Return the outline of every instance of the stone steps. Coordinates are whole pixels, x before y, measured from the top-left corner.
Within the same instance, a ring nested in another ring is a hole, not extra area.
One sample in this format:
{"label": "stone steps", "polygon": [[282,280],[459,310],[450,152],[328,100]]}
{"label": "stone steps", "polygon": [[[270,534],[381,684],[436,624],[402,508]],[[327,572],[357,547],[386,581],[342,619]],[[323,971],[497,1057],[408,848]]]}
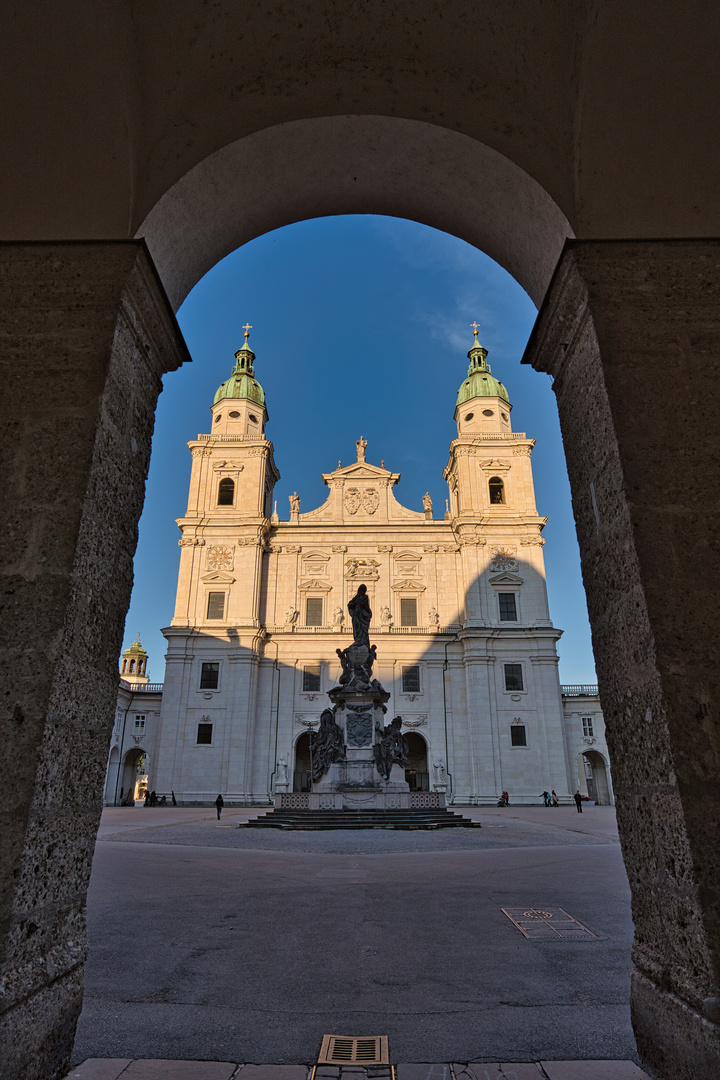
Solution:
{"label": "stone steps", "polygon": [[480,823],[462,817],[446,809],[353,810],[345,809],[334,811],[293,809],[277,809],[263,816],[242,823],[237,827],[312,830],[337,830],[378,829],[424,830],[440,828],[465,827],[480,827]]}

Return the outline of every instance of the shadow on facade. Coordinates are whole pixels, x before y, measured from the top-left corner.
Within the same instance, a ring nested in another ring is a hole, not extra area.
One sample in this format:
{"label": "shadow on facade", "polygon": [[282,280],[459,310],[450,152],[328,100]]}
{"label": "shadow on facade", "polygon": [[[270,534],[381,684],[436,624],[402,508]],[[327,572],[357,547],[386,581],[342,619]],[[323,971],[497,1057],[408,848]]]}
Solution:
{"label": "shadow on facade", "polygon": [[[519,558],[514,544],[445,544],[446,551],[422,552],[419,572],[393,593],[392,571],[368,583],[374,614],[371,636],[379,654],[374,674],[390,694],[388,719],[400,714],[410,752],[406,777],[412,791],[446,790],[449,803],[460,805],[493,805],[505,790],[516,804],[538,804],[541,791],[554,789],[564,803],[577,789],[604,804],[613,801],[600,703],[582,717],[563,706],[556,643],[561,634],[550,621],[540,545],[529,558]],[[106,806],[142,798],[146,788],[184,805],[210,805],[221,792],[229,805],[267,805],[277,793],[310,791],[309,733],[328,704],[327,691],[338,684],[342,670],[335,650],[351,643],[344,627],[303,625],[303,610],[297,624],[276,626],[277,614],[298,601],[294,586],[291,594],[271,595],[265,589],[262,616],[269,631],[251,630],[254,646],[244,646],[245,630],[233,627],[214,633],[171,628],[163,691],[121,691],[106,781]],[[359,582],[343,580],[341,555],[331,592],[324,594],[324,611],[336,608],[335,589],[346,603]],[[474,568],[469,588],[461,589],[468,563]],[[401,614],[414,625],[395,625]],[[438,624],[427,625],[430,611]],[[413,598],[410,610],[401,602]],[[381,624],[378,614],[390,611]]]}

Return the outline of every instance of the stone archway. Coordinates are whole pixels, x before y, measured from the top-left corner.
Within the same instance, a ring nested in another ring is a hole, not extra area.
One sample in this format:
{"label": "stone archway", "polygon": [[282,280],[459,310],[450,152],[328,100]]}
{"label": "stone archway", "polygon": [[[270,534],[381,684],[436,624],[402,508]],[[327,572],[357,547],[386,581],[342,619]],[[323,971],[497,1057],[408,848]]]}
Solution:
{"label": "stone archway", "polygon": [[[720,730],[713,718],[720,692],[714,646],[714,597],[699,552],[713,553],[716,542],[703,493],[716,491],[707,428],[694,422],[693,402],[714,400],[720,342],[719,242],[666,240],[627,242],[570,241],[564,250],[524,359],[555,379],[614,774],[623,851],[632,884],[636,938],[632,1009],[640,1051],[663,1077],[711,1080],[720,1052],[720,870],[708,851],[709,823],[720,819],[715,761],[720,751]],[[211,205],[199,235],[188,224],[189,208],[203,216],[177,183],[148,216],[144,228],[160,269],[160,280],[142,241],[9,244],[2,249],[10,327],[5,407],[17,432],[6,473],[8,510],[54,540],[54,562],[39,558],[26,573],[13,576],[13,649],[6,654],[14,676],[13,736],[32,751],[32,764],[13,806],[13,828],[7,835],[10,881],[31,863],[56,821],[37,777],[50,775],[58,741],[79,737],[100,790],[114,713],[118,655],[150,448],[153,413],[162,375],[188,359],[161,282],[166,279],[173,306],[222,251],[228,207],[215,224]],[[386,192],[381,168],[366,175],[365,195],[336,197],[344,185],[325,176],[298,206],[282,182],[249,234],[315,213],[390,211],[438,226],[487,249],[539,299],[568,229],[565,218],[520,168],[470,140],[488,170],[490,224],[478,231],[482,208],[462,170],[431,193],[410,170],[406,189],[391,148],[380,138],[375,159],[390,161]],[[24,1044],[14,1033],[34,1029],[33,1050],[12,1061],[18,1077],[29,1076],[35,1060],[62,1064],[81,1001],[81,965],[75,963],[55,978],[43,1028],[28,1024],[34,1001],[48,989],[45,974],[27,958],[36,946],[14,931],[28,914],[55,934],[43,897],[57,889],[70,910],[82,911],[90,859],[96,821],[79,797],[68,791],[63,805],[68,827],[64,857],[86,867],[85,874],[66,875],[61,853],[20,907],[6,908],[14,936],[9,963],[31,973],[8,1014],[9,1043]],[[18,357],[39,351],[64,362],[52,396],[39,404]],[[657,373],[670,352],[695,396],[671,412]],[[402,121],[390,133],[398,151],[407,151],[420,128]],[[49,491],[45,462],[62,461],[62,491]],[[687,558],[668,563],[681,519]],[[207,171],[197,190],[210,204],[215,193]],[[505,200],[501,176],[518,185],[516,202]],[[103,738],[87,739],[97,716],[106,717]],[[187,223],[188,259],[177,255]],[[58,643],[48,665],[47,641]]]}
{"label": "stone archway", "polygon": [[580,764],[583,770],[583,775],[588,796],[597,805],[612,805],[612,800],[609,779],[609,771],[604,756],[596,750],[586,750],[580,756]]}
{"label": "stone archway", "polygon": [[293,784],[292,791],[297,792],[308,792],[310,788],[310,736],[308,732],[303,732],[298,737],[295,744],[293,770]]}
{"label": "stone archway", "polygon": [[425,739],[419,732],[404,731],[404,737],[408,745],[408,759],[405,771],[405,778],[409,783],[411,791],[430,791],[427,745]]}
{"label": "stone archway", "polygon": [[118,801],[122,806],[131,806],[144,799],[149,784],[148,765],[148,754],[140,748],[131,748],[126,753],[122,763]]}

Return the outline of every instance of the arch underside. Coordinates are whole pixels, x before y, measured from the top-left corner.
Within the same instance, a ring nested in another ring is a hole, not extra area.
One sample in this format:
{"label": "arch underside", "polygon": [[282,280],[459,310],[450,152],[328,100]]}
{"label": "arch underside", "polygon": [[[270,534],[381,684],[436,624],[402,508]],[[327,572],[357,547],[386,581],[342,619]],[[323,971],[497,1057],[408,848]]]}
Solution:
{"label": "arch underside", "polygon": [[175,311],[191,289],[214,264],[241,245],[269,231],[307,218],[345,214],[375,214],[409,218],[452,234],[484,251],[515,277],[537,305],[542,300],[565,239],[574,234],[565,216],[537,181],[503,155],[467,136],[430,123],[383,116],[332,116],[291,122],[264,129],[230,144],[201,161],[161,197],[136,234],[145,239]]}

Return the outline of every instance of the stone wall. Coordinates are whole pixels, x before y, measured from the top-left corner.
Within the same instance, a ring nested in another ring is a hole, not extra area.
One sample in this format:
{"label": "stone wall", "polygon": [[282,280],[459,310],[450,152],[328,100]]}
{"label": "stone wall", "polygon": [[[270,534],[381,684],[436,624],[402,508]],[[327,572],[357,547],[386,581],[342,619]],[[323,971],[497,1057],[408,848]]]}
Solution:
{"label": "stone wall", "polygon": [[104,778],[117,694],[117,661],[132,582],[132,565],[161,375],[188,357],[142,242],[1,246],[4,466],[0,473],[0,498],[5,524],[2,536],[2,744],[6,759],[13,762],[13,781],[0,790],[0,832],[4,849],[0,881],[1,979],[4,989],[0,1035],[0,1075],[5,1080],[52,1080],[64,1073],[81,1004],[85,938],[85,899],[102,800]]}

